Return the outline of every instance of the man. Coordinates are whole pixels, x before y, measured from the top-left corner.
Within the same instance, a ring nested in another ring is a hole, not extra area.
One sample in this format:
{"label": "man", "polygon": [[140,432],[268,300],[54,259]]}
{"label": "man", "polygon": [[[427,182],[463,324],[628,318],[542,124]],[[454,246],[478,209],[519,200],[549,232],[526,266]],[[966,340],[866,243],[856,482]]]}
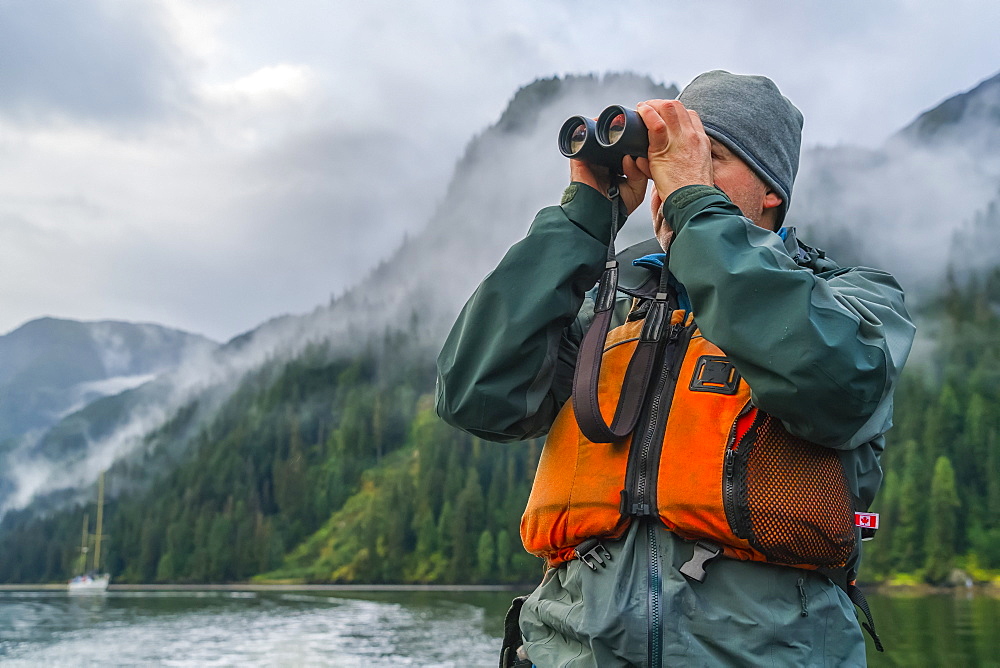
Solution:
{"label": "man", "polygon": [[[525,239],[512,247],[467,303],[439,356],[438,413],[449,422],[478,436],[499,441],[519,440],[550,432],[521,530],[528,549],[546,558],[551,568],[519,613],[524,653],[536,666],[836,666],[865,664],[865,647],[846,584],[855,576],[859,554],[853,523],[805,557],[794,544],[787,553],[766,546],[770,521],[799,513],[803,536],[830,519],[829,512],[810,515],[832,493],[823,489],[806,504],[796,500],[795,476],[802,475],[807,487],[835,477],[847,496],[842,515],[867,510],[881,481],[879,459],[891,421],[893,389],[915,333],[895,279],[883,272],[864,268],[843,269],[781,228],[798,165],[802,116],[769,79],[713,71],[697,77],[675,101],[654,100],[637,105],[650,137],[647,158],[624,158],[620,196],[608,201],[609,177],[601,169],[572,160],[571,181],[560,206],[539,211]],[[604,271],[615,205],[629,215],[642,201],[651,179],[654,239],[621,253],[617,328],[605,347],[599,397],[589,396],[586,383],[574,385],[574,371],[593,362],[580,344],[605,300],[587,293]],[[629,380],[624,370],[659,299],[672,304],[666,343],[657,338],[652,375],[634,433],[625,440],[584,438],[581,414],[590,402],[606,420]],[[746,499],[755,457],[778,442],[778,461],[759,478],[779,487],[761,515]],[[720,519],[676,494],[705,495],[703,480],[722,488],[726,515]],[[754,525],[748,536],[717,537],[743,524]],[[801,454],[806,464],[787,465]]]}

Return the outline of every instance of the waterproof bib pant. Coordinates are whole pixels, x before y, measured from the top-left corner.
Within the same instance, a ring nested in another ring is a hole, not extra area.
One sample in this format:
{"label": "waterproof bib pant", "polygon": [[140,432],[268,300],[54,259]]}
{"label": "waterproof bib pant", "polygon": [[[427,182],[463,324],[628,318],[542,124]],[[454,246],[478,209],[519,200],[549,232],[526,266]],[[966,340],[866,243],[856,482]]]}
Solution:
{"label": "waterproof bib pant", "polygon": [[[613,557],[608,569],[591,570],[577,559],[549,570],[542,584],[529,596],[521,611],[520,624],[528,655],[538,668],[703,667],[833,668],[865,666],[865,643],[851,602],[840,588],[816,572],[722,558],[709,563],[705,583],[693,582],[677,569],[691,557],[693,546],[653,522],[656,556],[651,556],[647,521],[635,522],[620,540],[603,543]],[[659,623],[655,629],[651,617],[651,562],[659,574]],[[650,635],[659,633],[659,660],[650,657]]]}

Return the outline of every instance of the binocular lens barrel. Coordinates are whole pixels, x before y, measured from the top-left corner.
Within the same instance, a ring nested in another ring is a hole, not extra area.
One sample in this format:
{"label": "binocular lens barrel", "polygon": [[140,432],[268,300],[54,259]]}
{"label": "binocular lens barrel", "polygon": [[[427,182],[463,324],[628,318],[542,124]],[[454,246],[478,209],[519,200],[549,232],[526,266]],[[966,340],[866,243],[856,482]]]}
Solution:
{"label": "binocular lens barrel", "polygon": [[584,116],[574,116],[565,121],[559,133],[559,147],[562,154],[567,157],[605,166],[620,173],[622,159],[626,154],[638,157],[645,156],[648,148],[648,137],[646,128],[636,111],[616,104],[605,109],[595,121]]}
{"label": "binocular lens barrel", "polygon": [[636,111],[619,105],[612,105],[604,110],[598,118],[597,125],[598,140],[606,149],[612,149],[621,156],[630,155],[637,157],[645,156],[648,148],[648,135],[647,130],[641,118]]}
{"label": "binocular lens barrel", "polygon": [[610,167],[612,163],[606,162],[606,155],[597,138],[596,124],[594,120],[583,116],[574,116],[565,121],[559,133],[559,147],[562,154],[567,157],[604,165]]}

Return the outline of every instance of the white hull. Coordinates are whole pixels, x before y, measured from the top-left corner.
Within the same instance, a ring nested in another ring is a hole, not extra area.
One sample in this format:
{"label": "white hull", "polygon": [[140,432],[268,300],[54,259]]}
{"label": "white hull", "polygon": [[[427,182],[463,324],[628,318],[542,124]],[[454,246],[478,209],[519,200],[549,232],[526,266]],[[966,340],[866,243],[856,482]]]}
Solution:
{"label": "white hull", "polygon": [[86,576],[80,576],[71,580],[68,584],[68,592],[71,594],[102,594],[106,593],[110,579],[109,575],[105,574],[96,577]]}

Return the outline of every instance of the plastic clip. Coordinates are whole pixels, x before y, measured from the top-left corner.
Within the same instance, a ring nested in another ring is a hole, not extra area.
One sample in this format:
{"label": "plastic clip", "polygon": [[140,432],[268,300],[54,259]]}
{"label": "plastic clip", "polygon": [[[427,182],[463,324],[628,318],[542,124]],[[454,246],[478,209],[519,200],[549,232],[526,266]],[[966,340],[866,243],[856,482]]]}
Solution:
{"label": "plastic clip", "polygon": [[679,571],[687,577],[700,582],[704,581],[706,574],[705,567],[708,563],[722,554],[722,548],[712,543],[705,541],[699,541],[695,544],[692,558],[680,567]]}
{"label": "plastic clip", "polygon": [[610,553],[597,538],[593,538],[585,541],[576,547],[574,552],[578,558],[592,570],[596,572],[598,564],[604,569],[606,566],[606,561],[611,561],[612,557]]}

